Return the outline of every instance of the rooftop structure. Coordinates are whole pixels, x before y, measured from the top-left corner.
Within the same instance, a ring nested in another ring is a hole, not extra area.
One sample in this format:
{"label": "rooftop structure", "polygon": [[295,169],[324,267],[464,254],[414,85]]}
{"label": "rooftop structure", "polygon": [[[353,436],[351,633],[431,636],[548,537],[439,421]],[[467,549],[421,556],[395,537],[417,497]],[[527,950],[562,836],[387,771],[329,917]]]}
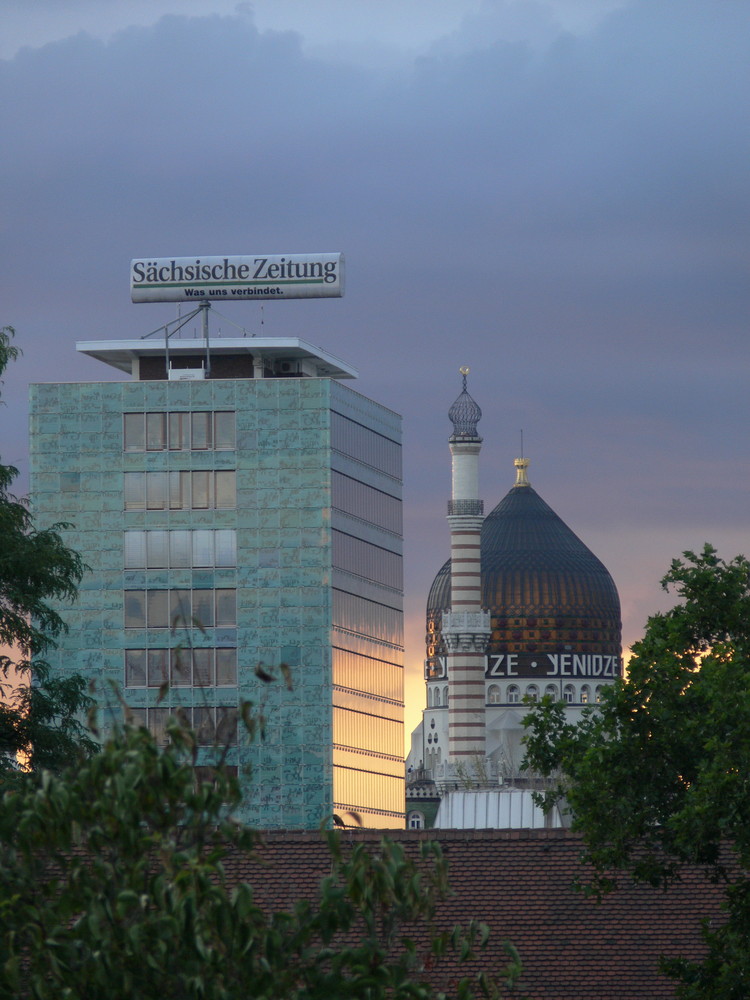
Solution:
{"label": "rooftop structure", "polygon": [[115,368],[137,380],[186,378],[191,371],[204,373],[201,377],[223,378],[250,377],[304,377],[354,379],[359,375],[355,368],[299,338],[238,337],[216,337],[207,342],[201,338],[158,339],[149,337],[130,340],[96,341],[80,342],[75,346],[78,351]]}

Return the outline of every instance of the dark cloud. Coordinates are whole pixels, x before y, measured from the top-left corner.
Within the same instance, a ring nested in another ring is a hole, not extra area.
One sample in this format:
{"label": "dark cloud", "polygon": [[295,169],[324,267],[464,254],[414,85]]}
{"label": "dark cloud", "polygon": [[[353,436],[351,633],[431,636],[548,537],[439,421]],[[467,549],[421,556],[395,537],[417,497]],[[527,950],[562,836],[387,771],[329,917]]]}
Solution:
{"label": "dark cloud", "polygon": [[[634,638],[657,591],[654,581],[678,550],[719,536],[739,552],[745,538],[749,410],[746,382],[748,186],[750,7],[737,0],[708,5],[692,0],[639,0],[614,11],[586,35],[565,33],[543,4],[526,6],[514,33],[508,29],[508,4],[494,3],[410,66],[377,70],[364,64],[310,56],[299,34],[258,32],[250,15],[163,18],[153,26],[128,28],[105,42],[80,34],[0,62],[4,155],[0,161],[4,322],[15,323],[26,356],[6,386],[4,451],[23,456],[24,381],[108,375],[73,353],[74,341],[144,334],[173,316],[171,307],[130,305],[126,270],[133,255],[342,249],[349,259],[347,297],[340,302],[281,303],[264,314],[265,333],[304,336],[352,362],[361,370],[360,388],[405,413],[409,611],[417,620],[428,582],[448,548],[443,506],[449,487],[446,410],[459,389],[457,366],[472,366],[471,389],[485,411],[485,495],[491,507],[512,483],[512,462],[523,427],[535,486],[585,540],[597,539],[626,600],[626,638]],[[256,329],[261,315],[250,305],[226,313]],[[421,659],[419,622],[411,631],[411,659]],[[418,553],[438,552],[431,566]]]}

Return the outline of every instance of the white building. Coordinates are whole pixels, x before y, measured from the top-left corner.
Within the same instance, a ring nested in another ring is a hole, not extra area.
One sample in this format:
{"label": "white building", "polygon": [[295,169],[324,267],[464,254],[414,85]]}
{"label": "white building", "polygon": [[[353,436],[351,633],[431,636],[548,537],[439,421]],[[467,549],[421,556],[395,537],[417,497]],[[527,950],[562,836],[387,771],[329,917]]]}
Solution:
{"label": "white building", "polygon": [[[620,603],[616,588],[607,569],[529,484],[527,458],[516,459],[516,483],[487,517],[483,517],[479,489],[479,452],[482,440],[476,430],[482,412],[466,390],[466,369],[462,369],[464,388],[449,413],[454,428],[450,440],[453,468],[453,494],[448,507],[452,556],[437,573],[428,596],[425,672],[426,703],[421,724],[414,730],[407,765],[407,821],[417,826],[423,813],[429,826],[429,811],[420,804],[453,792],[514,787],[528,789],[532,781],[523,771],[523,719],[529,705],[547,694],[566,703],[573,722],[587,705],[598,701],[603,686],[611,684],[622,672]],[[492,810],[481,807],[482,815],[490,817]],[[460,825],[453,810],[451,826]]]}

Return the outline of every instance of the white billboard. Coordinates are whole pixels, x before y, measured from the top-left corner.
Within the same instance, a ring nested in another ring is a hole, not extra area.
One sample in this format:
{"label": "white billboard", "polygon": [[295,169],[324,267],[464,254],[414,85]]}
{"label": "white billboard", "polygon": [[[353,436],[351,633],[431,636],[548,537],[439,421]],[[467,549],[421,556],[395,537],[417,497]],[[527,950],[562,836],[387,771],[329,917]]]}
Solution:
{"label": "white billboard", "polygon": [[344,288],[344,258],[342,253],[317,253],[273,255],[148,258],[131,260],[131,298],[133,302],[176,302],[218,300],[224,301],[257,299],[262,300],[342,296]]}

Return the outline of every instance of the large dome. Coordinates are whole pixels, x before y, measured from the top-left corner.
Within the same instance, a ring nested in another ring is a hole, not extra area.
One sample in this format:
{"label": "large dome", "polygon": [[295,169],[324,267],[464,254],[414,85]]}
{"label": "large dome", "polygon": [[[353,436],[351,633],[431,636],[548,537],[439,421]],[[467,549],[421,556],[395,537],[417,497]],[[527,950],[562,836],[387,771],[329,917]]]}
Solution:
{"label": "large dome", "polygon": [[[515,654],[520,676],[540,676],[543,659],[545,675],[555,658],[569,654],[584,658],[597,675],[604,655],[611,664],[621,653],[620,603],[615,584],[602,563],[525,480],[525,459],[515,463],[523,468],[519,481],[484,520],[481,538],[482,581],[482,606],[491,612],[492,633],[488,655]],[[442,612],[450,609],[450,559],[438,572],[429,593],[427,608],[428,675],[445,653],[441,632]]]}

